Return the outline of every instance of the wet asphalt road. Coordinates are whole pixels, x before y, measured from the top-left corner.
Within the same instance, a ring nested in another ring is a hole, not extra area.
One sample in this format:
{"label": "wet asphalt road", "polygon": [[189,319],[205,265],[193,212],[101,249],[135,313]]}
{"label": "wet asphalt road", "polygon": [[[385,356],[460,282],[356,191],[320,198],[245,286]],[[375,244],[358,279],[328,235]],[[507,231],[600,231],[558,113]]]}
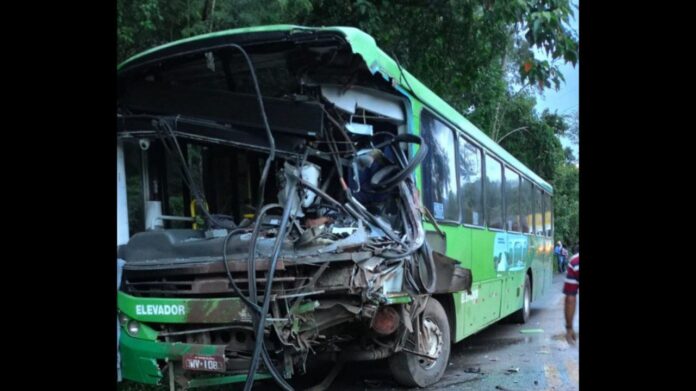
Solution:
{"label": "wet asphalt road", "polygon": [[[559,274],[554,277],[551,291],[531,304],[531,315],[527,324],[523,325],[500,322],[452,346],[449,365],[442,379],[426,390],[501,390],[505,391],[540,390],[570,391],[579,389],[579,354],[577,345],[571,346],[565,341],[563,308],[564,296],[561,292],[564,276]],[[369,391],[405,390],[391,379],[387,364],[384,360],[379,362],[353,363],[346,366],[332,385],[331,390]],[[576,332],[579,336],[579,309],[574,320]],[[522,333],[521,330],[536,329],[534,333]],[[318,383],[325,372],[313,379]]]}

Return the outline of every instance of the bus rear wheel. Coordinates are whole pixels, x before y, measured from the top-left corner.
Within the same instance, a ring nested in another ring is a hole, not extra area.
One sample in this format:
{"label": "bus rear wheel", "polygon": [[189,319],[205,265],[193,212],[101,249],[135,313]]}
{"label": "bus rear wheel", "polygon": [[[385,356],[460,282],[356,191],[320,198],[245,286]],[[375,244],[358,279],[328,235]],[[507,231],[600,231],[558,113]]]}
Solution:
{"label": "bus rear wheel", "polygon": [[403,352],[397,353],[389,358],[389,364],[392,375],[399,384],[410,387],[426,387],[435,383],[440,380],[447,366],[449,358],[451,345],[449,324],[446,312],[440,303],[435,299],[430,297],[422,314],[421,337],[424,341],[424,348],[427,355],[437,359],[429,359],[425,357]]}
{"label": "bus rear wheel", "polygon": [[518,323],[525,324],[528,320],[530,315],[531,293],[531,283],[529,275],[525,275],[525,280],[523,296],[523,301],[522,308],[513,314],[512,317],[513,322]]}

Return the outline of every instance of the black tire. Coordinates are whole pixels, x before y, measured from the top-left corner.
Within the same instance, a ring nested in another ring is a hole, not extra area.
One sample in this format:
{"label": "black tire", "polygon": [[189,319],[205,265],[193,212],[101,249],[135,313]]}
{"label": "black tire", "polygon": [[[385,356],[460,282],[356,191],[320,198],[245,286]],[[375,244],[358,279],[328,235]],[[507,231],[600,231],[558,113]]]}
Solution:
{"label": "black tire", "polygon": [[436,360],[432,361],[420,356],[403,352],[397,353],[389,358],[389,364],[392,375],[399,384],[409,387],[427,387],[439,381],[444,373],[449,359],[451,344],[449,324],[446,312],[440,303],[430,296],[422,315],[424,325],[429,331],[429,341],[433,341],[434,346],[440,346],[434,350],[440,350]]}
{"label": "black tire", "polygon": [[532,294],[531,287],[531,282],[528,274],[527,276],[526,274],[523,295],[523,301],[522,308],[516,312],[512,314],[511,318],[513,322],[523,324],[527,322],[529,318],[530,314],[530,307]]}

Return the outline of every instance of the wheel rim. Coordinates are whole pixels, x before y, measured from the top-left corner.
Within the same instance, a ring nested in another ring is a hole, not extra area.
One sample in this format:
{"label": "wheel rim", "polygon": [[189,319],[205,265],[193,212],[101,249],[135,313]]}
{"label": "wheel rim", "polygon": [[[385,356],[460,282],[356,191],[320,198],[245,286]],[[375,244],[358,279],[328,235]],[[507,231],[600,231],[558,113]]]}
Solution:
{"label": "wheel rim", "polygon": [[[440,358],[439,357],[442,351],[443,341],[443,335],[438,325],[429,318],[425,318],[423,322],[423,343],[425,352],[428,356]],[[437,360],[432,360],[424,357],[420,357],[419,360],[420,365],[425,369],[430,369],[436,364]]]}

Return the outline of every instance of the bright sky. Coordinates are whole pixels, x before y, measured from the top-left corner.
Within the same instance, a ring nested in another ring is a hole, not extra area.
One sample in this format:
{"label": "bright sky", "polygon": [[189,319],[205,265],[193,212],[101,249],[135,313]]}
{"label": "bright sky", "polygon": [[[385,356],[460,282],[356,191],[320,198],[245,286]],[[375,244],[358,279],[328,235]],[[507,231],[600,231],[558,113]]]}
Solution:
{"label": "bright sky", "polygon": [[[559,60],[557,64],[565,79],[565,83],[562,83],[558,91],[551,89],[546,90],[543,95],[537,94],[537,101],[536,108],[539,113],[548,108],[552,112],[556,111],[562,115],[567,115],[572,114],[579,109],[579,63],[574,67]],[[570,25],[575,31],[579,40],[579,11],[573,7],[575,18],[571,18]],[[569,146],[573,149],[574,154],[578,159],[578,146],[573,144],[565,138],[561,138],[561,142],[564,147]],[[548,58],[543,51],[537,51],[538,58]],[[579,7],[579,0],[573,0],[572,4]]]}

